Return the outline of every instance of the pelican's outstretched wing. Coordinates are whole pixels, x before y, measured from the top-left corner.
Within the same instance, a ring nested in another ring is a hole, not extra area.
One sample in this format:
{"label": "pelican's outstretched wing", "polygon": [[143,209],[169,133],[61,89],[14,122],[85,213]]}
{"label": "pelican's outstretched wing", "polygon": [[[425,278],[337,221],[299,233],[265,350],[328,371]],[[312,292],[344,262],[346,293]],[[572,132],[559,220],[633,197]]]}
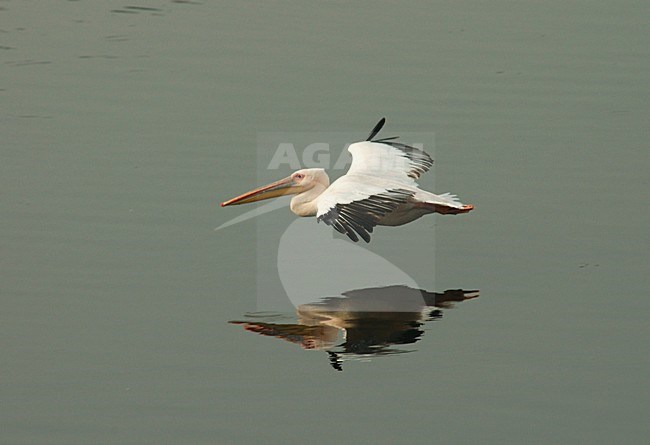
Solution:
{"label": "pelican's outstretched wing", "polygon": [[346,235],[353,241],[359,241],[359,236],[368,243],[373,229],[383,217],[395,211],[400,205],[404,204],[414,195],[413,191],[402,189],[382,189],[378,187],[365,187],[361,184],[355,184],[340,179],[321,196],[318,205],[317,221],[322,221],[331,226],[341,233]]}
{"label": "pelican's outstretched wing", "polygon": [[371,132],[366,141],[351,144],[348,149],[354,159],[347,174],[370,175],[393,179],[400,179],[411,183],[429,169],[433,164],[432,158],[423,150],[395,141],[396,137],[373,139],[384,125],[386,119],[382,118]]}

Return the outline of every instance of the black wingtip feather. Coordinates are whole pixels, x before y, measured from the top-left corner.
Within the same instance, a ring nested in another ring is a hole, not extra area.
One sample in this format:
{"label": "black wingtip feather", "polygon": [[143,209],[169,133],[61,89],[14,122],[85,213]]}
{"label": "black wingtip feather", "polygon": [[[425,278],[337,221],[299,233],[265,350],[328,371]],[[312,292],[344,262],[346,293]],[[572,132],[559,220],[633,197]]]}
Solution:
{"label": "black wingtip feather", "polygon": [[397,141],[398,137],[387,137],[379,139],[374,139],[374,138],[384,126],[386,119],[382,117],[373,129],[366,141],[384,144],[402,151],[404,156],[408,158],[412,162],[413,166],[411,171],[406,174],[412,178],[417,179],[423,173],[429,170],[434,162],[430,155],[423,150]]}
{"label": "black wingtip feather", "polygon": [[383,116],[375,126],[366,140],[366,141],[370,141],[377,135],[384,125],[386,120]]}
{"label": "black wingtip feather", "polygon": [[366,243],[370,242],[370,235],[373,231],[373,227],[377,225],[384,216],[393,212],[402,204],[408,201],[413,195],[412,191],[401,189],[393,189],[377,195],[372,195],[365,199],[345,204],[337,204],[327,212],[317,217],[318,221],[322,221],[333,227],[339,232],[348,236],[352,241],[357,242],[360,236]]}

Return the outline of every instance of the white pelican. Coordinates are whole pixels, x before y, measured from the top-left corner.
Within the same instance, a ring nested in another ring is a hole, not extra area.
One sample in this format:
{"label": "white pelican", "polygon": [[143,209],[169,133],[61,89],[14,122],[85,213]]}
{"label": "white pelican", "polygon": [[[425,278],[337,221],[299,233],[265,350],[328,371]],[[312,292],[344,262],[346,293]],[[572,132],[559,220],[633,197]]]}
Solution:
{"label": "white pelican", "polygon": [[449,193],[438,195],[420,189],[415,180],[432,166],[434,160],[424,151],[396,141],[396,137],[374,139],[385,123],[385,118],[381,118],[365,141],[351,144],[348,149],[353,159],[348,172],[330,185],[329,177],[322,168],[311,168],[298,170],[288,177],[245,193],[222,203],[222,207],[253,202],[289,194],[297,195],[291,200],[290,209],[300,217],[315,216],[355,242],[361,238],[369,243],[371,233],[376,225],[397,226],[408,223],[430,213],[453,214],[466,213],[472,210],[474,206],[462,204],[455,196]]}

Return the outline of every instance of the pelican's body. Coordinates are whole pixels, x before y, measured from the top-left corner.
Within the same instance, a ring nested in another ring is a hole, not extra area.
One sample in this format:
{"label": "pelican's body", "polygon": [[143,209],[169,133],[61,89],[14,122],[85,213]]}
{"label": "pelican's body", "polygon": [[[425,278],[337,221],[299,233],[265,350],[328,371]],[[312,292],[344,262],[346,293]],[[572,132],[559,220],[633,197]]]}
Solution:
{"label": "pelican's body", "polygon": [[398,226],[415,220],[428,213],[456,214],[470,212],[474,206],[461,204],[452,194],[437,195],[420,189],[415,180],[432,166],[433,160],[425,151],[394,141],[395,138],[373,139],[386,121],[382,119],[375,127],[366,141],[351,144],[348,148],[353,160],[347,174],[330,184],[329,177],[322,168],[299,169],[289,177],[246,193],[221,204],[223,206],[246,203],[288,194],[297,194],[291,201],[290,209],[297,215],[303,217],[316,216],[318,221],[323,221],[354,241],[358,241],[360,235],[367,243],[375,225]]}

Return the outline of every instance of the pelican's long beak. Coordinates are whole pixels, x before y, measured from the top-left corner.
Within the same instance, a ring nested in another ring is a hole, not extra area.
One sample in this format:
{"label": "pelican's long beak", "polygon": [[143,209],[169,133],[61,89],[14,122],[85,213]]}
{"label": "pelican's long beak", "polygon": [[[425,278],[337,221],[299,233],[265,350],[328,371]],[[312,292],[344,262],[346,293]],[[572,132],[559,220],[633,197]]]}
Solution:
{"label": "pelican's long beak", "polygon": [[301,193],[303,191],[303,187],[295,182],[290,176],[262,187],[257,188],[229,200],[221,203],[222,208],[223,207],[231,205],[236,205],[254,202],[284,195]]}

